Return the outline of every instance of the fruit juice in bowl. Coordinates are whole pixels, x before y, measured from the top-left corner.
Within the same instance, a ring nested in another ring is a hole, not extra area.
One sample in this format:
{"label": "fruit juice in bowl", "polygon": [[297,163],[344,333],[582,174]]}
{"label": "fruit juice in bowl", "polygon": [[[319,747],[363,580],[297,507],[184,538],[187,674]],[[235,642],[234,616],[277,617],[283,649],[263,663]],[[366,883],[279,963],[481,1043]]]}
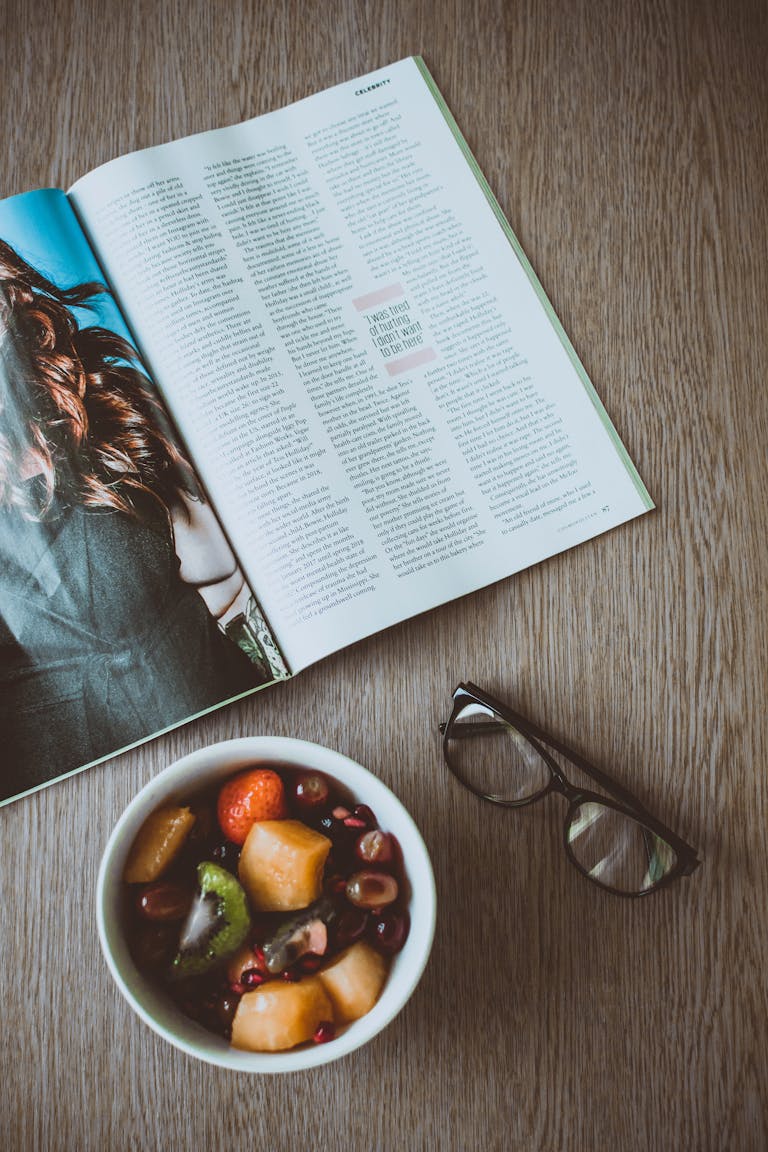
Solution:
{"label": "fruit juice in bowl", "polygon": [[98,879],[97,911],[102,949],[119,988],[146,1023],[176,1046],[208,1062],[243,1070],[276,1072],[318,1066],[354,1050],[386,1026],[410,996],[426,964],[435,928],[435,887],[428,853],[412,818],[390,790],[359,765],[330,749],[286,738],[255,737],[225,742],[186,756],[153,779],[125,810],[107,845]]}

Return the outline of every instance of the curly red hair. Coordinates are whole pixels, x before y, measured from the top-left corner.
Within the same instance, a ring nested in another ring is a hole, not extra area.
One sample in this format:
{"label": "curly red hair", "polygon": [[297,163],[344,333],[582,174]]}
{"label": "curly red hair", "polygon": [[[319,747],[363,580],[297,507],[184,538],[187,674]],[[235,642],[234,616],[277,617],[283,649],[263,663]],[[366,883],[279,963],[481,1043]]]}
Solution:
{"label": "curly red hair", "polygon": [[108,508],[136,517],[149,504],[160,503],[165,511],[184,494],[200,495],[193,473],[176,442],[168,418],[131,344],[113,332],[99,326],[81,327],[71,309],[93,307],[94,298],[108,292],[103,284],[91,281],[64,290],[55,286],[0,239],[0,507],[19,507],[28,517],[43,518],[58,494],[71,503]]}

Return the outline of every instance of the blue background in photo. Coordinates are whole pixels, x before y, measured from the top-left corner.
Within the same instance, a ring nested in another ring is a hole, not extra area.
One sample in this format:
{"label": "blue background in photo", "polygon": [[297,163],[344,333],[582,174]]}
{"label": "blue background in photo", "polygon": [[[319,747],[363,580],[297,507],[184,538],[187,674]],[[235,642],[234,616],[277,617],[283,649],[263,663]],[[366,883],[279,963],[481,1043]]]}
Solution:
{"label": "blue background in photo", "polygon": [[[66,196],[60,189],[45,189],[25,193],[0,201],[0,237],[36,270],[61,288],[68,288],[87,281],[104,281],[104,277]],[[100,325],[109,328],[133,343],[121,314],[110,294],[94,298],[93,307],[73,309],[81,327]]]}

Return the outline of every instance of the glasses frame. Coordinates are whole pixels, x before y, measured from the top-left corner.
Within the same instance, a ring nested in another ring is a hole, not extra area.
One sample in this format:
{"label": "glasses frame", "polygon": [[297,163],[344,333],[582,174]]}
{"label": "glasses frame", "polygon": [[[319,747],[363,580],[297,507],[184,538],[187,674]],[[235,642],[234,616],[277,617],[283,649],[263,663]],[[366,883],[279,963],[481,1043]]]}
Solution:
{"label": "glasses frame", "polygon": [[[638,898],[654,894],[680,878],[690,876],[702,863],[695,849],[659,820],[629,791],[586,759],[471,682],[458,684],[453,694],[453,710],[447,723],[439,725],[443,738],[443,752],[446,765],[460,784],[477,797],[503,807],[521,808],[537,802],[552,792],[562,795],[568,803],[563,829],[563,844],[567,857],[582,876],[604,891],[628,898]],[[582,803],[593,801],[635,819],[666,842],[676,852],[676,865],[659,882],[641,892],[628,892],[608,885],[591,876],[576,859],[570,848],[567,834],[576,810]],[[468,782],[451,762],[448,746],[455,720],[469,703],[476,703],[491,710],[528,740],[550,770],[550,782],[533,796],[520,800],[508,800],[479,791]],[[611,797],[573,785],[556,761],[542,746],[543,741],[602,787]]]}

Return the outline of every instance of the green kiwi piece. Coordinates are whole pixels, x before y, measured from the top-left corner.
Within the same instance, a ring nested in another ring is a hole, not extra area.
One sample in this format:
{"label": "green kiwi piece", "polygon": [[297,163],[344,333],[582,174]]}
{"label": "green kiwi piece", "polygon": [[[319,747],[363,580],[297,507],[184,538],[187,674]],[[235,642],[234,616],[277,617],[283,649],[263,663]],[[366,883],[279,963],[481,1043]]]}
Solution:
{"label": "green kiwi piece", "polygon": [[171,964],[171,975],[177,979],[204,975],[230,957],[247,938],[251,922],[246,894],[236,878],[228,871],[216,863],[205,861],[197,866],[198,890],[180,934],[178,951]]}

